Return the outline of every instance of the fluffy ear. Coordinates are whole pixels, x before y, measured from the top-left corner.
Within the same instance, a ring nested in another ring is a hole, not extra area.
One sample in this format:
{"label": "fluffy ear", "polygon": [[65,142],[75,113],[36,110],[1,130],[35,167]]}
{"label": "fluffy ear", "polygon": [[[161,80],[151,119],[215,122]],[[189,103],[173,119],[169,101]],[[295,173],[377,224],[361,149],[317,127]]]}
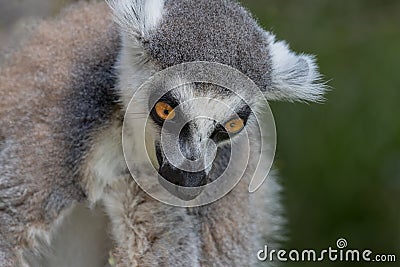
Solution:
{"label": "fluffy ear", "polygon": [[267,34],[269,41],[269,50],[271,58],[272,70],[271,76],[272,82],[272,88],[266,91],[266,95],[267,99],[274,100],[303,101],[319,102],[324,100],[323,96],[327,88],[326,84],[321,81],[321,74],[319,73],[315,58],[313,56],[302,54],[297,54],[291,51],[287,43],[283,41],[276,41],[275,36],[269,33]]}
{"label": "fluffy ear", "polygon": [[164,0],[106,0],[106,1],[113,11],[116,22],[119,24],[124,32],[136,38],[140,38],[149,34],[149,32],[156,28],[161,20],[164,6]]}

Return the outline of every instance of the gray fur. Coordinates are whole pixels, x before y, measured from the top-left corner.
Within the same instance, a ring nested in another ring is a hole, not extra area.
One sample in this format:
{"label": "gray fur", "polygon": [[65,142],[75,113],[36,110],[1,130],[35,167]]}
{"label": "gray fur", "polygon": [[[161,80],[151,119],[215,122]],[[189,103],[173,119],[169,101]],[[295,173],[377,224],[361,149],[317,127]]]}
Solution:
{"label": "gray fur", "polygon": [[[68,154],[65,158],[65,168],[70,168],[73,173],[78,173],[80,164],[88,153],[91,145],[93,136],[110,122],[112,115],[116,110],[120,109],[118,101],[118,93],[115,87],[117,78],[114,67],[120,46],[119,36],[114,32],[110,32],[110,36],[112,46],[108,52],[104,57],[94,61],[91,55],[90,51],[80,51],[84,56],[81,61],[74,64],[71,74],[70,89],[69,95],[58,103],[63,108],[61,122],[63,125],[63,139],[68,147]],[[90,46],[88,50],[93,49]]]}
{"label": "gray fur", "polygon": [[[276,42],[272,35],[262,30],[248,12],[236,3],[226,0],[166,0],[109,0],[119,26],[112,22],[111,13],[105,4],[79,4],[69,9],[52,21],[40,23],[32,33],[30,38],[0,71],[0,262],[4,267],[49,265],[62,259],[60,251],[65,249],[64,257],[72,250],[62,246],[67,234],[70,247],[82,250],[84,259],[76,258],[74,267],[83,262],[105,261],[106,247],[113,246],[112,252],[119,266],[250,266],[256,259],[256,251],[263,247],[259,242],[260,232],[267,233],[267,243],[277,238],[283,221],[279,202],[280,187],[272,177],[257,194],[250,195],[247,190],[249,176],[244,178],[234,190],[218,202],[199,208],[178,208],[165,205],[147,196],[130,177],[122,152],[122,115],[132,95],[146,79],[159,70],[181,63],[199,60],[223,63],[238,69],[252,79],[264,92],[268,99],[318,100],[325,89],[316,81],[319,76],[314,60],[309,56],[294,54],[283,42]],[[94,233],[87,226],[88,236],[96,236],[105,246],[79,246],[81,235],[73,236],[83,220],[93,226]],[[224,169],[230,149],[226,146],[222,148],[210,174],[211,179]],[[213,97],[237,106],[239,100],[232,95],[215,93]],[[131,144],[142,140],[136,123],[132,123]],[[144,100],[136,107],[142,111],[147,110],[148,97],[153,92],[149,91],[142,95]],[[140,169],[141,155],[137,155],[137,172],[145,177],[147,171]],[[102,219],[95,220],[86,206],[93,208]],[[204,86],[201,95],[212,94],[211,87]],[[181,101],[194,92],[190,89],[180,96]],[[207,110],[218,113],[211,105]],[[195,128],[208,132],[198,124]],[[256,204],[258,211],[250,210]]]}
{"label": "gray fur", "polygon": [[143,40],[145,50],[164,68],[186,62],[197,61],[204,61],[217,62],[232,66],[247,75],[261,88],[265,89],[271,85],[271,68],[268,50],[268,42],[263,31],[249,13],[242,7],[237,4],[227,0],[215,0],[211,2],[207,0],[170,0],[165,3],[164,15],[160,27]]}
{"label": "gray fur", "polygon": [[[83,161],[89,149],[93,134],[106,125],[110,115],[116,108],[114,93],[112,89],[112,67],[119,45],[119,36],[111,21],[107,7],[100,5],[89,6],[81,4],[60,14],[61,19],[40,23],[33,32],[31,37],[0,71],[0,130],[3,138],[0,154],[0,233],[4,238],[0,245],[2,266],[16,266],[24,248],[37,255],[39,249],[34,247],[37,242],[31,233],[46,233],[62,213],[76,202],[84,201],[86,194],[80,173]],[[14,250],[11,255],[3,250],[4,241]],[[87,18],[92,11],[92,20],[88,22]],[[84,23],[90,23],[87,27],[83,27]]]}

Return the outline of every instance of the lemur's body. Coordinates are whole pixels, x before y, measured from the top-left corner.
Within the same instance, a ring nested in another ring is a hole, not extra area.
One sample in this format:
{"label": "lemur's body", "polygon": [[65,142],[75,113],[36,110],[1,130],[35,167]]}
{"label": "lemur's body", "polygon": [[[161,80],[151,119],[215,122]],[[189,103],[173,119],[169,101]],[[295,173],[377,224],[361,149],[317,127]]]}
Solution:
{"label": "lemur's body", "polygon": [[[278,237],[281,211],[277,197],[280,188],[272,178],[256,194],[249,194],[247,190],[249,180],[244,178],[233,191],[219,201],[203,207],[188,209],[168,206],[153,199],[140,190],[131,178],[123,157],[121,142],[121,130],[124,111],[135,89],[157,71],[180,63],[198,60],[224,63],[242,71],[264,90],[268,99],[318,100],[321,87],[315,83],[317,73],[310,57],[293,55],[283,43],[275,42],[272,36],[262,30],[241,7],[226,0],[210,1],[157,0],[116,1],[113,6],[119,19],[122,35],[114,23],[108,7],[104,4],[80,4],[66,11],[55,21],[40,23],[29,40],[0,71],[0,266],[103,266],[106,262],[110,248],[121,266],[249,266],[256,257],[257,250],[262,247],[258,241],[269,242]],[[136,16],[127,17],[129,11],[136,10]]]}

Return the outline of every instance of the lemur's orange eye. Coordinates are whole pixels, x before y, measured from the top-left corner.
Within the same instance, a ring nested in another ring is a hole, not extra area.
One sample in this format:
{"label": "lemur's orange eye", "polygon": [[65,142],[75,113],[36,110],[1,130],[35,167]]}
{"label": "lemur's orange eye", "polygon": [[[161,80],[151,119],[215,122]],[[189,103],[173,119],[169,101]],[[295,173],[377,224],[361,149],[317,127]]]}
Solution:
{"label": "lemur's orange eye", "polygon": [[233,134],[237,133],[243,129],[244,127],[244,123],[243,119],[237,118],[239,119],[234,119],[230,121],[225,124],[225,128],[229,133]]}
{"label": "lemur's orange eye", "polygon": [[173,108],[168,104],[164,102],[158,102],[155,107],[155,110],[158,116],[163,120],[173,120],[176,114]]}

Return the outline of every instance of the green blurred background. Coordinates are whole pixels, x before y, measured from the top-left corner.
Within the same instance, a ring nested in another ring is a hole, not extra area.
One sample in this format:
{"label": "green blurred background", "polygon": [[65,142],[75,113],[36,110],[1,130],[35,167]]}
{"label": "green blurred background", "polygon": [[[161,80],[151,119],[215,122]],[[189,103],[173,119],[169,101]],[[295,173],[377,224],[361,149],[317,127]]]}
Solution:
{"label": "green blurred background", "polygon": [[[285,189],[283,196],[288,219],[288,234],[290,238],[283,246],[288,249],[303,249],[307,248],[324,249],[330,246],[335,247],[337,238],[346,238],[350,249],[370,249],[375,253],[397,255],[397,263],[345,263],[341,262],[305,263],[286,263],[283,267],[302,266],[400,266],[400,86],[400,0],[309,0],[305,1],[291,0],[242,0],[243,4],[253,12],[265,29],[273,31],[279,39],[287,40],[294,50],[318,55],[321,71],[332,88],[324,105],[312,104],[271,103],[278,129],[278,146],[276,162]],[[44,0],[26,0],[12,1],[0,0],[0,47],[6,47],[11,36],[15,35],[21,18],[44,16],[55,13],[66,1]]]}
{"label": "green blurred background", "polygon": [[280,171],[282,183],[285,189],[284,201],[289,221],[288,228],[290,240],[285,244],[285,248],[319,248],[336,247],[337,238],[347,238],[349,248],[370,249],[376,253],[397,254],[397,263],[304,263],[288,263],[283,266],[400,266],[400,73],[400,0],[309,0],[305,1],[291,0],[274,0],[262,1],[248,0],[242,2],[253,12],[265,28],[272,31],[281,39],[287,40],[295,51],[316,54],[323,74],[333,89],[327,96],[327,102],[322,105],[310,104],[271,103],[276,120],[278,135],[278,146],[276,164]]}

